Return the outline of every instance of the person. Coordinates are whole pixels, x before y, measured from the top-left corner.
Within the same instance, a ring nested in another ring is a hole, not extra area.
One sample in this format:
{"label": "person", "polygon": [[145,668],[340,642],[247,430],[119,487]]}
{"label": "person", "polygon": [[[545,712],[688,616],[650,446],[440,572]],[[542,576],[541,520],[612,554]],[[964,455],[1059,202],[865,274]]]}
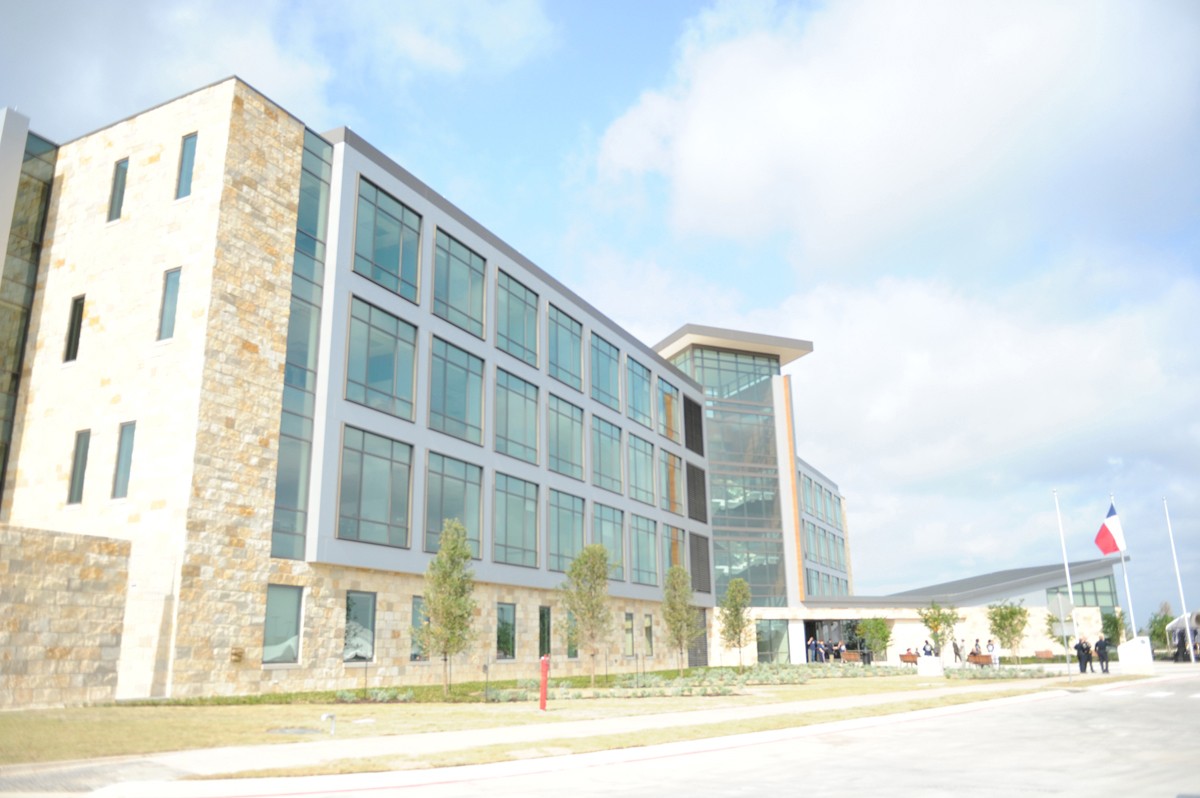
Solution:
{"label": "person", "polygon": [[816,653],[818,662],[822,663],[826,662],[826,648],[823,639],[818,639],[817,644]]}
{"label": "person", "polygon": [[999,653],[992,640],[990,638],[987,642],[987,651],[991,658],[993,666],[999,665]]}
{"label": "person", "polygon": [[[954,657],[954,661],[957,663],[962,663],[962,649],[958,640],[952,641]],[[965,646],[965,639],[963,642],[963,646]]]}
{"label": "person", "polygon": [[1086,673],[1091,657],[1091,647],[1086,637],[1081,637],[1074,647],[1077,653],[1077,657],[1079,665],[1080,673]]}
{"label": "person", "polygon": [[808,662],[812,663],[816,661],[816,644],[815,637],[810,636],[807,642],[808,656]]}
{"label": "person", "polygon": [[837,652],[838,659],[844,659],[844,654],[846,653],[847,649],[846,645],[844,641],[838,643]]}
{"label": "person", "polygon": [[933,648],[928,640],[925,640],[922,649],[922,654],[925,656],[933,656]]}
{"label": "person", "polygon": [[1187,640],[1186,632],[1180,629],[1177,633],[1177,643],[1174,662],[1184,662],[1188,661]]}
{"label": "person", "polygon": [[978,655],[982,653],[979,639],[976,640],[970,654]]}
{"label": "person", "polygon": [[1109,644],[1105,639],[1103,634],[1100,634],[1094,648],[1095,653],[1101,666],[1101,672],[1107,674],[1109,671],[1109,661],[1108,652]]}

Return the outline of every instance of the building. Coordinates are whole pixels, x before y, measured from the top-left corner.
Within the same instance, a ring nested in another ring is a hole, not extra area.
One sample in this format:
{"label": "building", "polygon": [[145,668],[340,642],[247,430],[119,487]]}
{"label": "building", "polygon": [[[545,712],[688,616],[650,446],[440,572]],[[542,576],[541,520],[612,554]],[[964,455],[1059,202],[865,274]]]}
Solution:
{"label": "building", "polygon": [[572,557],[588,542],[604,543],[613,560],[610,590],[618,622],[606,668],[670,667],[657,611],[668,566],[686,566],[700,610],[715,605],[703,387],[347,128],[318,134],[245,83],[232,77],[58,146],[28,131],[29,121],[9,110],[0,125],[0,230],[9,250],[3,279],[4,377],[1,605],[10,623],[0,635],[6,705],[344,688],[440,680],[441,663],[428,663],[413,641],[423,582],[446,518],[462,519],[476,556],[477,642],[454,666],[457,679],[527,676],[541,653],[553,656],[557,674],[588,670],[565,643],[555,592]]}

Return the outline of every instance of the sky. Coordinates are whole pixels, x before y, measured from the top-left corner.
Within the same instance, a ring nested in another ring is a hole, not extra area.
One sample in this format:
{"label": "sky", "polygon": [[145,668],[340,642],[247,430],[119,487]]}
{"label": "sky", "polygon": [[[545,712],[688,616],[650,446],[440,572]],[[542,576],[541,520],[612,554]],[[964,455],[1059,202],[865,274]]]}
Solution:
{"label": "sky", "polygon": [[1200,610],[1200,9],[1192,0],[759,2],[465,0],[352,2],[125,0],[120,4],[50,0],[8,4],[0,34],[0,103],[30,116],[32,129],[60,143],[235,73],[318,131],[347,125],[650,345],[687,322],[811,340],[814,352],[791,365],[798,454],[838,484],[846,500],[855,593],[876,596],[1002,569],[1062,562],[1056,497],[1070,560],[1100,557],[1092,541],[1114,498],[1127,537],[1132,603],[1139,626],[1165,601],[1180,611],[1164,505],[1169,511],[1188,607]]}

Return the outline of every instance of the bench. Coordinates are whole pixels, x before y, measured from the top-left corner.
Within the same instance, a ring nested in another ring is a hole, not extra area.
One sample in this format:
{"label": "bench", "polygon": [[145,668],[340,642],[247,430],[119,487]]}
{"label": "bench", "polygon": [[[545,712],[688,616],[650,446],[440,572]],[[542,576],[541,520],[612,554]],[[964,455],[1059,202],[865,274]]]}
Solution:
{"label": "bench", "polygon": [[909,664],[916,665],[918,661],[918,654],[909,654],[907,653],[899,655],[900,662]]}
{"label": "bench", "polygon": [[1035,657],[1040,660],[1051,660],[1055,658],[1055,656],[1053,652],[1049,650],[1041,650],[1035,652]]}
{"label": "bench", "polygon": [[985,653],[975,654],[973,653],[968,655],[967,662],[981,667],[991,665],[993,664],[991,655]]}
{"label": "bench", "polygon": [[841,660],[844,662],[861,662],[861,654],[857,651],[846,651],[841,653]]}

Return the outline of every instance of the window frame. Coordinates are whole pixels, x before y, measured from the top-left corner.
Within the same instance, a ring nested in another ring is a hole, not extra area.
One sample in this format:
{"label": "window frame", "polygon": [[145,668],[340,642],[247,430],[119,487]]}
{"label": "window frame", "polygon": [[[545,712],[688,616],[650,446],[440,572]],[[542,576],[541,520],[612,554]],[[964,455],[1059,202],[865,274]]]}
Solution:
{"label": "window frame", "polygon": [[[508,602],[497,602],[496,607],[496,661],[515,661],[517,653],[516,604]],[[509,614],[512,619],[506,622],[502,616]],[[510,645],[507,651],[504,647],[505,641]],[[506,623],[508,635],[505,635],[506,629]]]}
{"label": "window frame", "polygon": [[[484,434],[484,381],[486,368],[484,359],[438,336],[432,336],[430,347],[430,367],[428,421],[429,428],[476,445],[482,445]],[[462,409],[461,418],[454,413]]]}
{"label": "window frame", "polygon": [[[302,586],[268,583],[267,589],[264,616],[263,649],[263,656],[262,661],[264,666],[275,665],[294,665],[299,664],[303,645],[303,616],[304,590]],[[271,608],[273,594],[277,596],[286,594],[295,597],[295,617],[294,622],[289,621],[290,627],[296,632],[289,639],[294,638],[296,642],[294,656],[290,659],[278,658],[267,660],[267,648],[273,645],[283,645],[286,640],[278,644],[267,643],[270,638],[272,613]]]}
{"label": "window frame", "polygon": [[[353,590],[347,590],[344,633],[343,656],[343,663],[370,663],[376,660],[376,620],[377,594],[373,592]],[[354,621],[364,628],[369,634],[370,655],[366,657],[357,656],[351,657],[346,656],[349,643],[349,625],[351,621],[352,605],[351,599],[356,596],[369,597],[369,615],[370,624],[369,628],[358,621]]]}
{"label": "window frame", "polygon": [[[468,504],[473,500],[475,505],[474,519],[459,518],[467,531],[468,543],[471,547],[473,559],[481,559],[482,542],[483,490],[483,467],[436,451],[428,451],[425,460],[425,515],[422,551],[434,555],[438,550],[443,523],[448,518],[458,517],[444,515],[447,479],[452,484],[461,483],[463,510],[471,509]],[[441,491],[436,504],[431,498],[436,474]],[[461,466],[462,476],[444,470],[447,465],[453,466],[456,471]],[[435,459],[441,461],[443,470],[434,472]],[[441,514],[434,529],[433,521],[435,512]],[[477,480],[472,482],[470,478],[473,473]]]}
{"label": "window frame", "polygon": [[160,307],[157,340],[161,341],[172,339],[174,335],[182,268],[177,267],[163,272],[163,287]]}
{"label": "window frame", "polygon": [[[496,348],[535,368],[538,367],[540,343],[539,295],[527,286],[502,269],[497,269],[496,308]],[[520,321],[520,339],[513,335],[518,317]]]}
{"label": "window frame", "polygon": [[136,421],[123,422],[119,427],[117,452],[115,460],[111,499],[127,498],[136,430]]}
{"label": "window frame", "polygon": [[182,199],[191,195],[192,181],[193,179],[198,132],[193,132],[182,137],[181,142],[179,163],[177,173],[177,181],[175,195],[175,199]]}
{"label": "window frame", "polygon": [[72,466],[70,475],[67,505],[82,503],[89,449],[90,445],[90,429],[76,431],[72,459]]}
{"label": "window frame", "polygon": [[[548,303],[548,373],[550,377],[582,393],[583,379],[583,337],[584,329],[582,323],[552,303]],[[569,354],[570,362],[565,361]]]}
{"label": "window frame", "polygon": [[[538,508],[539,484],[500,472],[495,472],[493,498],[493,540],[492,559],[495,563],[522,567],[537,568],[539,563],[539,541]],[[516,530],[510,529],[515,524]]]}
{"label": "window frame", "polygon": [[[352,271],[413,304],[419,304],[421,268],[421,241],[424,219],[419,213],[365,177],[360,175],[356,195]],[[378,215],[381,211],[397,223],[396,261],[377,259]],[[399,217],[388,207],[380,207],[379,194],[399,207]],[[364,242],[360,245],[362,235],[369,232],[370,236],[369,246]],[[365,217],[368,210],[371,216],[369,223]],[[416,219],[415,231],[410,216]],[[371,230],[364,229],[368,223]]]}
{"label": "window frame", "polygon": [[122,216],[124,198],[127,182],[128,174],[129,158],[127,157],[114,162],[107,216],[107,222],[119,221]]}
{"label": "window frame", "polygon": [[[418,328],[407,321],[359,297],[351,295],[347,327],[344,396],[347,401],[408,421],[414,420],[416,405],[416,374],[419,340]],[[386,357],[391,370],[388,389],[381,388],[379,380],[372,380],[373,363]]]}
{"label": "window frame", "polygon": [[[590,395],[592,399],[617,412],[621,412],[621,354],[620,349],[596,333],[592,331],[590,351],[590,376],[591,388]],[[604,380],[598,379],[598,375],[605,376]]]}
{"label": "window frame", "polygon": [[[342,434],[335,534],[336,539],[410,550],[412,543],[412,483],[413,445],[350,425],[344,425]],[[367,493],[370,487],[378,488],[379,460],[387,470],[387,484],[381,497],[386,506],[384,520],[366,514],[366,505],[377,505],[381,498]],[[363,539],[364,524],[383,532],[386,539]],[[357,511],[352,514],[345,512],[350,504]],[[353,526],[353,536],[345,531],[347,526]],[[382,447],[389,449],[385,458]],[[354,496],[347,492],[356,487]],[[357,467],[352,459],[357,453]],[[406,457],[402,460],[397,458],[398,453]],[[357,468],[357,479],[351,478]]]}
{"label": "window frame", "polygon": [[[481,339],[486,339],[486,311],[487,261],[483,256],[443,229],[435,229],[432,311],[434,315]],[[465,300],[460,284],[465,276]],[[460,253],[460,249],[466,253],[466,258]]]}
{"label": "window frame", "polygon": [[64,345],[63,363],[77,361],[81,340],[82,327],[86,308],[86,294],[81,294],[72,298],[69,314],[67,334]]}

